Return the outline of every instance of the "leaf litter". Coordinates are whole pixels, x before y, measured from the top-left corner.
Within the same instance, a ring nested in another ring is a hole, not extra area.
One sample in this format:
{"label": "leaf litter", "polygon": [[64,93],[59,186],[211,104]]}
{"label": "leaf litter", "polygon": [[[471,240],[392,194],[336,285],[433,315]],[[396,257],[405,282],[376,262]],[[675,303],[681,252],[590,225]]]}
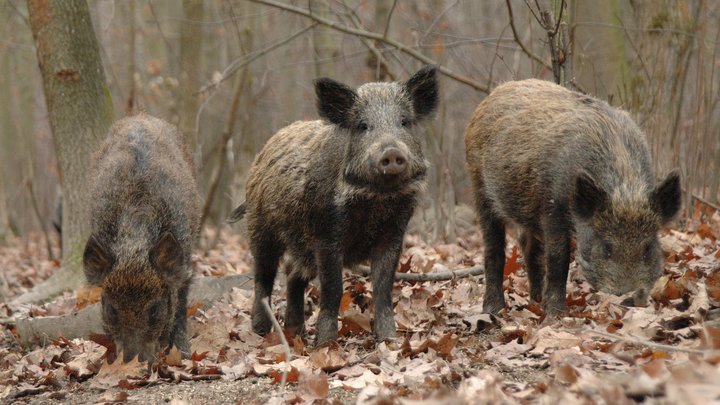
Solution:
{"label": "leaf litter", "polygon": [[[307,336],[289,336],[292,356],[288,359],[276,331],[262,338],[251,331],[251,291],[235,289],[217,302],[188,309],[188,329],[194,354],[185,360],[175,348],[160,357],[150,370],[137,359],[125,364],[115,358],[113,343],[101,335],[80,339],[39,342],[25,350],[20,347],[11,321],[3,323],[0,352],[0,400],[40,398],[65,399],[79,391],[94,392],[94,402],[108,403],[128,401],[150,387],[204,381],[253,381],[264,386],[260,397],[244,398],[244,403],[385,403],[422,404],[563,402],[568,403],[709,403],[720,398],[720,264],[720,214],[713,212],[702,220],[690,219],[685,230],[664,230],[660,238],[666,257],[665,273],[654,287],[648,307],[627,307],[623,298],[592,291],[575,265],[571,266],[567,302],[571,317],[547,321],[540,307],[529,301],[524,265],[513,238],[509,238],[504,286],[508,305],[498,316],[482,314],[483,276],[436,282],[396,282],[394,293],[398,337],[378,342],[372,337],[372,287],[368,278],[346,271],[340,311],[338,341],[315,348],[312,343],[319,297],[316,285],[306,291]],[[474,233],[452,243],[428,245],[417,235],[408,235],[398,271],[422,273],[442,271],[482,264],[482,244]],[[30,235],[24,243],[14,242],[0,249],[0,263],[6,270],[3,295],[8,298],[22,293],[49,275],[60,264],[47,259],[38,235]],[[241,236],[224,233],[214,248],[193,257],[196,276],[213,277],[249,272],[252,259]],[[57,315],[77,310],[99,299],[99,292],[84,288],[41,306],[10,307],[0,303],[0,318]],[[285,307],[282,281],[273,295],[273,309],[280,320]],[[287,372],[288,387],[278,387],[283,374]]]}

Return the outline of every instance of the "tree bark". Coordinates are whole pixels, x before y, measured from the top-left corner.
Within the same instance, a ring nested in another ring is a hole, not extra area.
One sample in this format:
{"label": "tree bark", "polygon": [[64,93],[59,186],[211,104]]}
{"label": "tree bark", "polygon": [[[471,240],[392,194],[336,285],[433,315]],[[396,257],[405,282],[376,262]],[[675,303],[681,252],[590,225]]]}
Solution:
{"label": "tree bark", "polygon": [[[196,149],[198,141],[198,135],[196,129],[196,118],[198,107],[198,92],[200,88],[201,58],[202,45],[203,41],[201,23],[204,17],[204,5],[202,0],[183,0],[183,18],[180,29],[181,41],[180,50],[180,73],[179,128],[185,137],[188,145],[195,156],[197,156]],[[200,161],[196,159],[198,166]]]}
{"label": "tree bark", "polygon": [[52,1],[44,0],[28,0],[27,5],[38,61],[42,76],[49,121],[60,169],[60,180],[63,187],[63,253],[63,266],[52,277],[15,301],[30,302],[44,299],[68,289],[72,289],[83,283],[82,258],[84,247],[90,231],[86,216],[87,208],[86,189],[87,171],[91,156],[105,135],[113,120],[113,107],[103,68],[87,2],[83,0]]}

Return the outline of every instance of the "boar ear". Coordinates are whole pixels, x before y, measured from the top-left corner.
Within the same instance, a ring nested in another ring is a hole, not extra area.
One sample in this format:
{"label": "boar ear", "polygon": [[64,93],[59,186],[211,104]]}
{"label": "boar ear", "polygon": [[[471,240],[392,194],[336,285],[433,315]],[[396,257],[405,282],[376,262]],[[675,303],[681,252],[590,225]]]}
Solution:
{"label": "boar ear", "polygon": [[422,68],[404,84],[412,99],[413,105],[417,119],[421,120],[427,117],[434,112],[438,105],[439,101],[439,91],[437,77],[437,66],[433,65],[429,65]]}
{"label": "boar ear", "polygon": [[596,212],[608,203],[608,195],[602,188],[598,187],[596,183],[589,174],[582,172],[576,177],[573,198],[573,205],[574,211],[581,219],[589,219]]}
{"label": "boar ear", "polygon": [[350,122],[349,118],[351,110],[357,99],[357,95],[354,90],[344,84],[328,78],[320,78],[315,81],[315,90],[317,98],[317,107],[319,115],[326,120],[343,128],[350,128]]}
{"label": "boar ear", "polygon": [[98,239],[95,235],[91,235],[86,244],[83,256],[83,263],[84,273],[89,283],[93,285],[100,285],[114,263],[114,259],[112,255],[108,250]]}
{"label": "boar ear", "polygon": [[180,245],[174,236],[171,232],[163,232],[160,236],[154,247],[150,250],[150,259],[152,264],[166,275],[170,275],[174,274],[179,270],[183,262],[183,253]]}
{"label": "boar ear", "polygon": [[650,193],[650,201],[654,209],[660,214],[662,223],[665,224],[674,218],[681,206],[681,195],[680,174],[678,170],[674,170]]}

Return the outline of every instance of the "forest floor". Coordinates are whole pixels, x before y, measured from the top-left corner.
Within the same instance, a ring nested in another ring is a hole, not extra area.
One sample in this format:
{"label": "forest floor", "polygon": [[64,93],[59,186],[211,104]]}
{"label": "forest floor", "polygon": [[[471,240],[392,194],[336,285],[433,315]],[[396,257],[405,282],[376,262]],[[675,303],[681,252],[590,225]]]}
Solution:
{"label": "forest floor", "polygon": [[[338,341],[318,348],[311,346],[318,310],[317,283],[306,291],[308,338],[293,337],[286,347],[276,331],[263,338],[250,331],[251,286],[233,289],[220,300],[187,308],[193,357],[185,361],[173,350],[148,372],[144,363],[108,362],[106,347],[113,346],[99,335],[90,340],[62,338],[21,347],[13,320],[22,317],[60,316],[99,300],[97,291],[85,288],[40,306],[11,307],[0,302],[0,401],[7,403],[159,403],[182,404],[234,403],[251,404],[273,403],[452,404],[477,403],[658,403],[704,404],[720,399],[720,213],[698,207],[696,217],[682,220],[683,229],[663,230],[660,238],[666,258],[665,275],[655,284],[648,307],[629,307],[618,297],[592,291],[573,263],[568,288],[569,316],[558,320],[545,319],[541,309],[528,301],[528,283],[514,238],[509,237],[505,286],[508,307],[497,317],[482,314],[483,276],[432,282],[396,282],[394,292],[398,337],[378,343],[371,337],[372,291],[368,278],[346,270]],[[0,291],[7,301],[46,278],[60,265],[58,261],[49,260],[42,234],[33,234],[0,248]],[[408,235],[399,271],[415,273],[439,272],[482,264],[482,243],[477,233],[470,233],[449,244],[428,245],[417,235]],[[224,230],[211,250],[198,251],[194,258],[196,277],[214,277],[249,272],[251,260],[244,237]],[[281,279],[273,296],[273,308],[278,318],[285,312],[284,283]],[[284,373],[288,384],[281,385]]]}

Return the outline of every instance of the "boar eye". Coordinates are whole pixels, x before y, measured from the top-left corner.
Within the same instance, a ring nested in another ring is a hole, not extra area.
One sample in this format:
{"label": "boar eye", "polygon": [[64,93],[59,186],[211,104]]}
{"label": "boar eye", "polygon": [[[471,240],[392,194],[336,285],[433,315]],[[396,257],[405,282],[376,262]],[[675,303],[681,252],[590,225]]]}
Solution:
{"label": "boar eye", "polygon": [[410,126],[411,122],[410,121],[407,117],[403,117],[401,121],[401,125],[406,128]]}
{"label": "boar eye", "polygon": [[366,122],[362,121],[361,121],[357,123],[356,128],[359,131],[366,131],[368,130],[368,126]]}
{"label": "boar eye", "polygon": [[608,241],[603,241],[602,244],[603,254],[606,259],[608,259],[612,256],[613,250],[613,245]]}

